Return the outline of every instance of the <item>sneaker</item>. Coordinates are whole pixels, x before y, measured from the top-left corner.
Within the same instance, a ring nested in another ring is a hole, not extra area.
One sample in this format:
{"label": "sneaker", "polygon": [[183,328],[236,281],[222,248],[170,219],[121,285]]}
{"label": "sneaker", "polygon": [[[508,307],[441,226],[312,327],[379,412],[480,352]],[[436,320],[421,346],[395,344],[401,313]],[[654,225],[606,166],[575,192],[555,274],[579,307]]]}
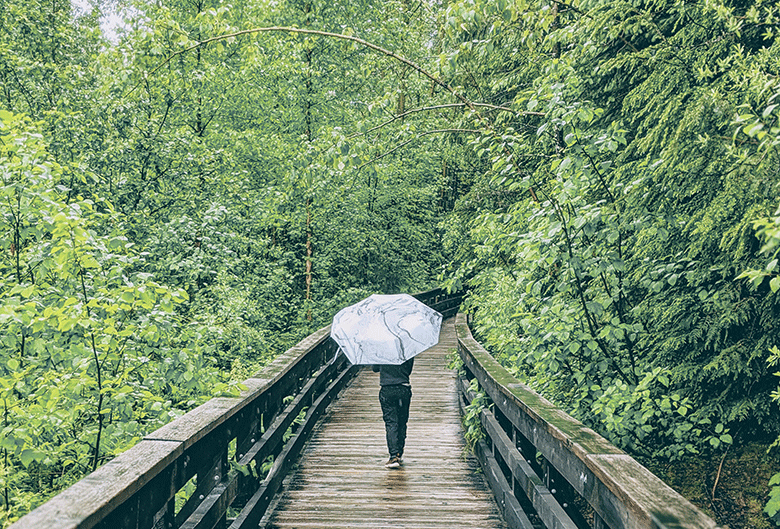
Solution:
{"label": "sneaker", "polygon": [[386,462],[385,467],[388,468],[397,468],[401,466],[401,461],[399,457],[395,456],[393,456]]}

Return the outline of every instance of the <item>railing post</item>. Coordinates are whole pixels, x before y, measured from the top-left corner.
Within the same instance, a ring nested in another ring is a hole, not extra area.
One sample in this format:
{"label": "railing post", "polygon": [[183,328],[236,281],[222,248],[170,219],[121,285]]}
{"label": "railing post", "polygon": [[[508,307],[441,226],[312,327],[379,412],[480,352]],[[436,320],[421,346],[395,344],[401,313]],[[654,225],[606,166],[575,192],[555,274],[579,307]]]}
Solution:
{"label": "railing post", "polygon": [[173,527],[173,518],[175,505],[175,501],[170,501],[155,515],[152,529],[169,529]]}

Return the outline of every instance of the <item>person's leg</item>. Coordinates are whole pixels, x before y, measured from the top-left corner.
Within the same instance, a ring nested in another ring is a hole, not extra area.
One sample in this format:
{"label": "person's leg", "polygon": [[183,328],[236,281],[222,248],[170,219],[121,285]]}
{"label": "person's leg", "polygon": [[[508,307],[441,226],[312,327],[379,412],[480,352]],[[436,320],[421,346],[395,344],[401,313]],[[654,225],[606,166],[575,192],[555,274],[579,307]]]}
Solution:
{"label": "person's leg", "polygon": [[398,399],[395,393],[393,386],[381,386],[379,394],[379,398],[386,430],[386,441],[389,454],[391,458],[398,455],[400,447],[398,445],[399,423],[399,418]]}
{"label": "person's leg", "polygon": [[400,389],[398,415],[398,438],[397,442],[399,449],[398,453],[399,457],[403,455],[407,430],[407,423],[409,418],[410,400],[411,402],[412,393],[411,388],[407,386],[401,386]]}

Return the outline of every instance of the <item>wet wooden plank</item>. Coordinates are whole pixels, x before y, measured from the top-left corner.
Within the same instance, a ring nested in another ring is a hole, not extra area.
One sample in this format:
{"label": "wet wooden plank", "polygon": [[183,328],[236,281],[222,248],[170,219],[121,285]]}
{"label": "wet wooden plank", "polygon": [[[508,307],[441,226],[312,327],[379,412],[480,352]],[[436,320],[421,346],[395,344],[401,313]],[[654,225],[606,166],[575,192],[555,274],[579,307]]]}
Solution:
{"label": "wet wooden plank", "polygon": [[258,524],[258,520],[263,516],[290,469],[295,463],[306,442],[314,428],[332,400],[352,377],[355,371],[355,367],[350,367],[331,381],[327,388],[312,404],[308,409],[302,422],[296,432],[276,458],[271,469],[260,487],[252,496],[245,507],[231,525],[231,529],[255,528]]}
{"label": "wet wooden plank", "polygon": [[298,528],[387,528],[430,529],[464,527],[507,529],[499,510],[474,457],[463,452],[465,447],[459,415],[455,373],[447,368],[448,357],[458,347],[452,319],[443,324],[440,343],[417,357],[411,379],[413,393],[403,468],[386,470],[384,464],[388,457],[378,395],[378,375],[365,368],[329,410],[324,421],[318,425],[299,461],[297,470],[287,479],[278,501],[260,525],[269,529]]}

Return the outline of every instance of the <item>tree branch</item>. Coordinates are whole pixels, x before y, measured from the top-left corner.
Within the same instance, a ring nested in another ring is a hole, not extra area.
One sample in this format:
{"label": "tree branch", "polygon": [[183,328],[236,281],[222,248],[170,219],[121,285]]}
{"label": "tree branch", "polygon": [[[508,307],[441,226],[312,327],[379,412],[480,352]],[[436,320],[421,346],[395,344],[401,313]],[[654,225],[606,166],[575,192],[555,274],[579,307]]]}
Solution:
{"label": "tree branch", "polygon": [[[171,54],[145,76],[145,78],[154,74],[176,57],[211,43],[247,35],[269,32],[286,32],[299,34],[316,35],[354,42],[368,48],[390,57],[402,63],[407,65],[450,93],[470,109],[478,114],[476,107],[473,103],[445,82],[410,60],[382,47],[357,37],[323,31],[281,26],[254,28],[212,37],[195,43],[189,46]],[[140,80],[126,95],[131,94],[144,80]]]}
{"label": "tree branch", "polygon": [[[281,26],[272,26],[243,30],[233,33],[215,36],[195,43],[168,56],[125,94],[125,96],[129,95],[149,77],[153,75],[172,60],[177,57],[211,43],[243,36],[262,33],[281,32],[309,35],[314,35],[353,42],[394,59],[408,66],[448,92],[473,113],[478,122],[490,133],[497,136],[491,125],[483,115],[479,112],[478,107],[488,105],[478,105],[456,90],[445,81],[432,74],[412,61],[389,50],[358,37],[322,31]],[[534,191],[531,187],[529,191],[534,201],[538,203],[539,201]],[[504,150],[507,155],[512,155],[505,145]],[[519,171],[519,167],[514,163],[515,168]],[[407,143],[403,143],[399,148]]]}

